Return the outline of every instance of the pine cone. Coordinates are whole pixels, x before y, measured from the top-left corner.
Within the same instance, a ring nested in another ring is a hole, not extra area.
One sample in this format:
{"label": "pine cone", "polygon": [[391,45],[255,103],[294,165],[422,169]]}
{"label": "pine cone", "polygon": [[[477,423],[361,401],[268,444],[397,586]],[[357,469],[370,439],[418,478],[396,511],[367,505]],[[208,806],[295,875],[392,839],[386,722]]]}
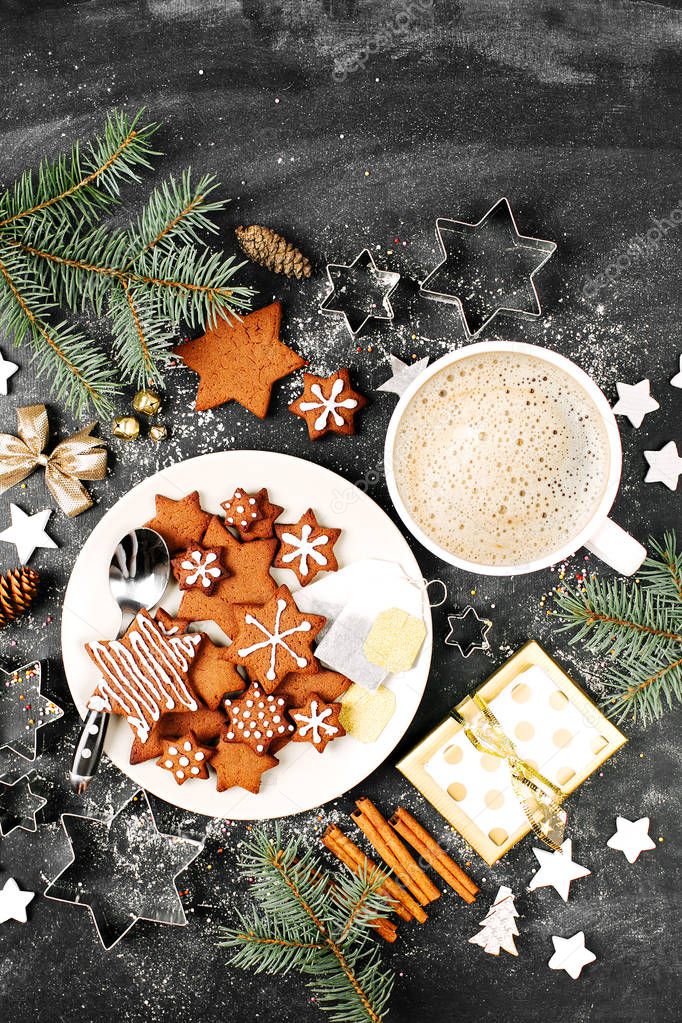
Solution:
{"label": "pine cone", "polygon": [[37,593],[40,579],[38,572],[28,566],[22,566],[8,572],[0,577],[0,629],[18,618],[29,608]]}
{"label": "pine cone", "polygon": [[239,226],[235,231],[239,244],[247,256],[255,263],[276,273],[299,279],[311,277],[312,267],[310,262],[300,251],[283,237],[271,229],[260,225],[252,225],[247,227]]}

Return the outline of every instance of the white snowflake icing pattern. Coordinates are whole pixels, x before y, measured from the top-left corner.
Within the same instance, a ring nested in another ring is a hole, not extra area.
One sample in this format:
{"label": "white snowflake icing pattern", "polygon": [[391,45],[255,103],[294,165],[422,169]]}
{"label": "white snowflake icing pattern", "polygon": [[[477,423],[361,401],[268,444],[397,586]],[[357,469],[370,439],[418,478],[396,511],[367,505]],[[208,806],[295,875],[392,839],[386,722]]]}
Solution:
{"label": "white snowflake icing pattern", "polygon": [[328,535],[324,534],[310,540],[313,529],[309,524],[303,524],[300,537],[288,532],[282,533],[282,540],[287,544],[295,549],[282,555],[282,563],[289,564],[300,557],[299,569],[301,576],[307,576],[309,572],[308,558],[312,558],[319,566],[325,566],[328,562],[327,557],[315,548],[325,546],[329,540]]}
{"label": "white snowflake icing pattern", "polygon": [[292,715],[295,721],[302,723],[298,730],[302,738],[305,738],[310,731],[312,731],[313,744],[318,744],[322,742],[324,737],[321,734],[320,730],[324,731],[326,735],[331,736],[335,735],[338,731],[337,727],[327,722],[326,719],[331,716],[333,712],[332,708],[328,707],[323,710],[318,712],[318,701],[312,700],[310,706],[310,715],[299,713]]}
{"label": "white snowflake icing pattern", "polygon": [[321,414],[315,419],[314,428],[318,430],[326,429],[330,414],[336,426],[340,427],[344,425],[344,418],[337,412],[337,408],[355,409],[359,403],[353,398],[347,398],[340,401],[337,400],[344,389],[346,383],[338,377],[334,382],[328,399],[323,392],[319,383],[312,384],[310,389],[312,394],[320,400],[316,402],[300,402],[300,411],[305,412],[321,409]]}
{"label": "white snowflake icing pattern", "polygon": [[204,559],[201,551],[195,550],[189,556],[189,558],[181,562],[181,569],[193,573],[185,578],[185,582],[187,586],[193,586],[200,578],[203,588],[209,588],[214,580],[219,578],[222,573],[220,566],[212,566],[217,559],[217,555],[212,552],[207,552]]}
{"label": "white snowflake icing pattern", "polygon": [[270,664],[265,677],[270,681],[275,681],[277,674],[275,666],[278,648],[282,647],[294,661],[300,670],[308,666],[308,660],[295,652],[285,641],[291,635],[310,631],[312,627],[309,621],[305,620],[298,625],[287,630],[281,631],[281,619],[288,602],[280,597],[277,602],[277,609],[274,627],[272,631],[250,613],[245,615],[244,621],[248,625],[253,625],[263,633],[265,640],[238,650],[239,657],[247,657],[260,650],[271,647]]}

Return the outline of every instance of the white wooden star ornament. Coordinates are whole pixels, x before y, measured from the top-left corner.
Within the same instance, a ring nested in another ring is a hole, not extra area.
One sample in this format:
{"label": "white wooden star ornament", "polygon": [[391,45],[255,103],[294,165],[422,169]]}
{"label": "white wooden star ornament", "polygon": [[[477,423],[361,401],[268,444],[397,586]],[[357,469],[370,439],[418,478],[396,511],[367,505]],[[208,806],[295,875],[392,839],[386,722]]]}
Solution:
{"label": "white wooden star ornament", "polygon": [[620,400],[612,408],[613,414],[627,417],[634,428],[640,427],[646,414],[654,411],[660,407],[658,402],[650,395],[650,383],[648,379],[644,379],[633,386],[619,381],[616,386]]}
{"label": "white wooden star ornament", "polygon": [[8,396],[8,380],[18,371],[19,367],[18,365],[4,358],[0,351],[0,395],[4,396]]}
{"label": "white wooden star ornament", "polygon": [[657,847],[648,834],[650,819],[645,817],[633,822],[619,815],[616,819],[616,831],[606,843],[609,848],[622,851],[629,862],[634,863],[643,851],[653,850]]}
{"label": "white wooden star ornament", "polygon": [[540,865],[540,869],[535,873],[529,884],[530,891],[543,887],[554,887],[564,901],[568,901],[571,881],[590,875],[592,871],[572,860],[572,843],[570,839],[566,839],[559,850],[553,852],[545,849],[534,847],[533,852]]}
{"label": "white wooden star ornament", "polygon": [[682,388],[682,354],[679,357],[679,371],[671,378],[670,383],[673,387]]}
{"label": "white wooden star ornament", "polygon": [[405,363],[393,355],[389,355],[392,376],[375,389],[379,391],[391,392],[401,396],[426,367],[428,363],[428,356],[411,363]]}
{"label": "white wooden star ornament", "polygon": [[27,923],[27,915],[26,908],[35,896],[35,892],[24,891],[20,889],[16,881],[10,877],[0,892],[0,924],[13,920],[22,923]]}
{"label": "white wooden star ornament", "polygon": [[45,533],[45,528],[52,513],[52,509],[46,509],[32,515],[27,514],[14,504],[10,504],[11,525],[0,534],[0,541],[12,543],[16,546],[18,557],[21,564],[26,564],[30,559],[36,548],[57,549],[57,544]]}
{"label": "white wooden star ornament", "polygon": [[580,931],[568,939],[560,936],[552,936],[555,952],[548,962],[549,969],[558,970],[564,970],[574,979],[578,979],[583,967],[595,961],[596,957],[592,951],[586,948],[584,932]]}
{"label": "white wooden star ornament", "polygon": [[644,451],[644,456],[650,468],[645,477],[645,483],[652,483],[661,482],[671,490],[677,490],[679,477],[682,472],[682,459],[678,453],[675,441],[670,441],[657,451],[653,450]]}

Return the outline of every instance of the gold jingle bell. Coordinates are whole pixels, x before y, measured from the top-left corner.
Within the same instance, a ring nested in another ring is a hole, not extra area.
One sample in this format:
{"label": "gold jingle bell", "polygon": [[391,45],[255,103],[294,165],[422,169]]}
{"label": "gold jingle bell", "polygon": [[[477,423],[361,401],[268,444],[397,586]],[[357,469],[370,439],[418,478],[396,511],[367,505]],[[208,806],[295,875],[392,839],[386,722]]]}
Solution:
{"label": "gold jingle bell", "polygon": [[142,389],[135,394],[132,404],[135,411],[150,417],[154,416],[159,410],[161,406],[161,400],[159,395],[152,390],[146,389]]}
{"label": "gold jingle bell", "polygon": [[155,442],[159,442],[166,439],[168,435],[167,427],[162,424],[156,424],[151,427],[149,433],[150,438]]}
{"label": "gold jingle bell", "polygon": [[112,429],[113,435],[117,438],[127,442],[138,439],[140,429],[140,425],[137,419],[132,416],[125,416],[114,419]]}

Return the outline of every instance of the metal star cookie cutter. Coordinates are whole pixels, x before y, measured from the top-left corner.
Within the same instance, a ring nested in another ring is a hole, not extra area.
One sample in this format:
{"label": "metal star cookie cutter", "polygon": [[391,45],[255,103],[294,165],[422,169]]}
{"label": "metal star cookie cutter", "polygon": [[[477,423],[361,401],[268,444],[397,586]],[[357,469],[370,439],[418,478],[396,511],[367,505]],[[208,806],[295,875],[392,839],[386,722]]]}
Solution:
{"label": "metal star cookie cutter", "polygon": [[0,667],[0,750],[7,748],[26,760],[33,762],[37,756],[37,730],[63,716],[63,710],[49,699],[41,694],[42,668],[39,661],[34,661],[8,672]]}
{"label": "metal star cookie cutter", "polygon": [[55,901],[74,904],[87,908],[91,915],[102,947],[107,951],[114,947],[139,920],[185,927],[187,920],[175,882],[177,877],[193,862],[203,849],[203,841],[160,833],[145,791],[139,790],[108,820],[73,814],[61,814],[61,823],[71,848],[71,860],[46,888],[44,896]]}
{"label": "metal star cookie cutter", "polygon": [[[467,605],[461,612],[449,614],[447,618],[450,631],[444,641],[446,645],[456,647],[464,659],[468,658],[475,651],[481,651],[489,649],[487,634],[492,627],[492,621],[479,616],[471,605]],[[454,638],[456,622],[463,622],[472,614],[479,627],[479,639],[473,639],[465,644]]]}
{"label": "metal star cookie cutter", "polygon": [[[348,330],[353,340],[357,339],[370,319],[393,321],[395,313],[389,300],[398,285],[401,275],[396,272],[379,269],[369,249],[364,248],[351,264],[327,264],[326,270],[331,290],[325,297],[319,307],[320,312],[327,315],[343,315]],[[358,296],[362,296],[363,284],[365,301],[354,306],[350,303],[359,301]],[[375,284],[370,288],[368,284],[373,276]],[[350,298],[349,302],[342,304],[343,298]],[[339,284],[344,278],[348,278],[347,282]],[[353,290],[348,285],[355,285]],[[384,313],[378,312],[383,307]]]}
{"label": "metal star cookie cutter", "polygon": [[31,775],[27,774],[10,783],[0,780],[0,836],[7,837],[18,828],[34,834],[37,830],[36,814],[46,805],[47,800],[33,792],[31,785]]}
{"label": "metal star cookie cutter", "polygon": [[[439,217],[436,222],[436,234],[443,258],[419,286],[420,294],[433,299],[458,305],[465,332],[469,339],[477,337],[499,313],[515,314],[532,320],[542,316],[542,309],[534,278],[558,247],[553,241],[520,235],[508,198],[502,197],[475,223]],[[530,309],[511,304],[519,288],[505,289],[498,286],[499,278],[494,278],[495,286],[491,293],[498,295],[492,308],[492,312],[484,313],[484,302],[479,317],[480,322],[475,322],[469,307],[476,299],[476,286],[482,286],[482,279],[467,282],[465,277],[460,277],[448,291],[434,285],[439,274],[443,277],[445,269],[452,269],[452,262],[459,262],[464,270],[467,264],[463,257],[465,247],[460,244],[459,261],[453,251],[452,236],[479,242],[489,223],[494,225],[497,220],[504,222],[505,233],[511,244],[507,243],[504,248],[509,253],[513,251],[527,261],[534,252],[539,260],[530,273],[523,273],[527,294],[534,307]]]}

